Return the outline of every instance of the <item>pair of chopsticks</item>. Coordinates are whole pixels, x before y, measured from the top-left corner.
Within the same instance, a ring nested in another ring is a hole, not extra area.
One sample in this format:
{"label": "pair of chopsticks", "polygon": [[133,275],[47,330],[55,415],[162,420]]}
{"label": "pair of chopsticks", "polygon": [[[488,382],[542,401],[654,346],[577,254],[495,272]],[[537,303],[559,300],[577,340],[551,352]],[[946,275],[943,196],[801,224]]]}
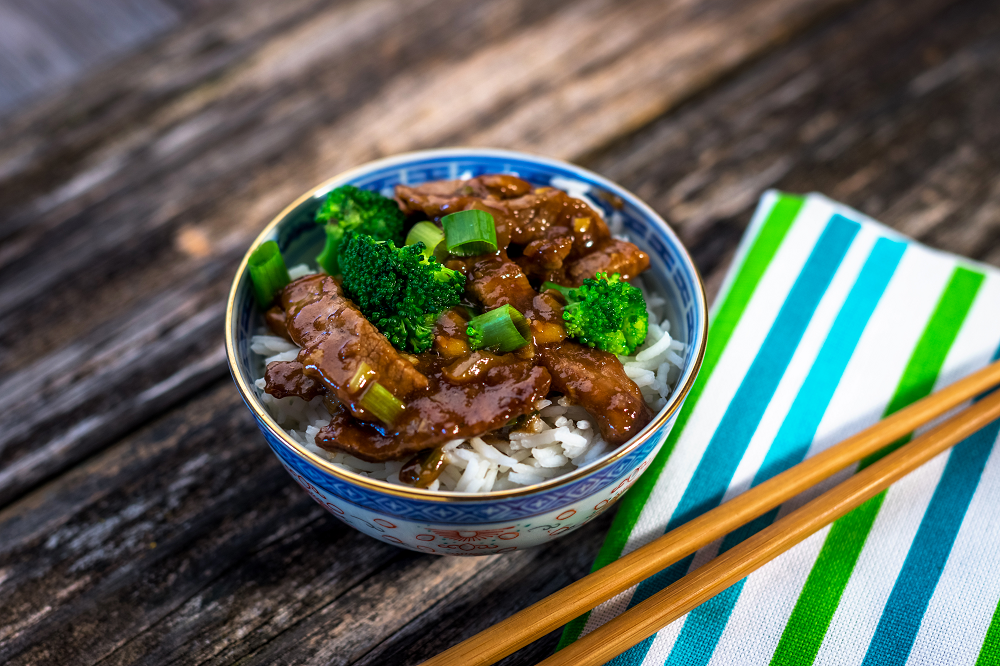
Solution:
{"label": "pair of chopsticks", "polygon": [[[1000,383],[1000,360],[897,412],[869,428],[817,454],[476,635],[425,662],[421,666],[485,666],[495,662],[779,505],[850,465],[877,452]],[[540,666],[599,666],[648,637],[882,491],[918,467],[1000,417],[1000,389],[988,395],[679,580],[540,663]]]}

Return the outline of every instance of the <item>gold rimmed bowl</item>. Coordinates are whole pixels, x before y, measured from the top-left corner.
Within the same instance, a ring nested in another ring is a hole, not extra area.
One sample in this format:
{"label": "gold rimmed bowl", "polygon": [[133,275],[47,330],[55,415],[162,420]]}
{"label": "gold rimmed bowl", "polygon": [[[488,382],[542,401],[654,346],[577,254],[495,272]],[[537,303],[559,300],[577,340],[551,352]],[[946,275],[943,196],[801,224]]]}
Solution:
{"label": "gold rimmed bowl", "polygon": [[[315,500],[342,521],[371,536],[405,548],[434,554],[475,555],[503,553],[538,545],[578,528],[611,506],[640,477],[661,448],[701,365],[707,338],[707,308],[703,284],[692,260],[672,230],[651,208],[629,192],[594,173],[564,162],[516,152],[467,148],[415,152],[378,160],[336,176],[300,197],[267,225],[248,251],[235,276],[229,298],[226,321],[226,347],[230,369],[242,397],[255,418],[266,441],[287,471]],[[666,404],[637,436],[593,462],[564,475],[528,487],[483,493],[432,491],[394,484],[350,472],[302,445],[280,427],[264,405],[254,380],[263,375],[262,359],[251,351],[251,337],[262,329],[263,317],[254,302],[247,266],[250,252],[264,241],[276,240],[289,266],[314,259],[323,243],[323,230],[312,219],[327,192],[345,183],[390,194],[395,185],[475,176],[487,173],[511,173],[537,186],[551,186],[586,195],[651,258],[650,268],[644,275],[646,285],[665,299],[674,338],[685,344],[684,361]]]}

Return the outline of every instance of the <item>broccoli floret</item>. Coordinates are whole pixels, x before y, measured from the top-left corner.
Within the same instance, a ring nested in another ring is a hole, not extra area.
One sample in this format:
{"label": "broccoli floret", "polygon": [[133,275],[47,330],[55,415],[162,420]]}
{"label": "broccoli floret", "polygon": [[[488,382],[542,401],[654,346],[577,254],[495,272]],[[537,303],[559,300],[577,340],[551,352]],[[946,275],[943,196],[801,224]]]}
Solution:
{"label": "broccoli floret", "polygon": [[379,241],[365,234],[355,234],[346,239],[340,255],[340,265],[343,276],[342,286],[347,294],[358,306],[367,319],[379,329],[395,347],[401,350],[416,353],[428,350],[433,343],[433,326],[443,311],[458,304],[465,285],[465,276],[440,264],[432,257],[426,261],[423,256],[423,242],[397,248],[392,241]]}
{"label": "broccoli floret", "polygon": [[358,233],[370,235],[377,240],[392,241],[398,244],[402,242],[405,218],[395,201],[374,191],[360,189],[350,185],[344,185],[331,191],[314,217],[318,224],[325,224],[326,240],[325,247],[316,260],[329,275],[340,274],[339,257],[347,237]]}
{"label": "broccoli floret", "polygon": [[472,326],[467,326],[467,332],[470,348],[475,350],[480,349],[484,346],[484,342],[483,329]]}
{"label": "broccoli floret", "polygon": [[606,273],[598,273],[594,279],[585,279],[579,288],[568,288],[549,282],[543,285],[543,290],[550,288],[557,289],[565,296],[567,303],[563,315],[567,335],[583,344],[619,355],[630,355],[645,341],[648,328],[648,315],[642,291],[620,279],[620,274],[616,273],[609,278]]}

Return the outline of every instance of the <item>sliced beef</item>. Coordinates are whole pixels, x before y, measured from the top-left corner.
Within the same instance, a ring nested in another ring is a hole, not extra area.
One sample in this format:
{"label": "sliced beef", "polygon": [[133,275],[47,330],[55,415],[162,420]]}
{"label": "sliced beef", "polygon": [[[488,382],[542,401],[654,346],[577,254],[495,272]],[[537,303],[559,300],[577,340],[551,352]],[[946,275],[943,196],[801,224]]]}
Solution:
{"label": "sliced beef", "polygon": [[374,378],[401,399],[428,386],[428,380],[406,357],[402,356],[374,326],[368,322],[352,302],[344,296],[337,282],[328,276],[317,274],[304,277],[289,284],[283,291],[282,298],[288,330],[294,342],[303,348],[298,357],[306,374],[318,379],[360,418],[366,416],[346,388],[363,362],[377,373]]}
{"label": "sliced beef", "polygon": [[603,272],[610,274],[619,273],[623,280],[630,280],[648,268],[650,260],[648,255],[629,242],[613,239],[582,258],[568,264],[566,268],[566,284],[573,286],[580,286],[585,278],[593,278],[596,273]]}
{"label": "sliced beef", "polygon": [[404,457],[404,452],[400,451],[393,433],[387,435],[384,430],[373,424],[356,420],[346,408],[340,406],[332,410],[332,420],[318,432],[315,438],[316,444],[326,450],[334,452],[342,451],[371,462],[379,462],[398,459]]}
{"label": "sliced beef", "polygon": [[605,441],[613,445],[620,445],[638,433],[651,420],[652,415],[637,386],[626,374],[620,361],[612,354],[575,343],[567,341],[560,344],[540,348],[541,363],[551,372],[553,389],[561,392],[580,405],[597,418],[601,433]]}
{"label": "sliced beef", "polygon": [[279,399],[290,396],[296,396],[309,400],[326,393],[326,389],[321,381],[314,377],[305,374],[303,365],[297,361],[275,361],[267,365],[265,373],[265,392]]}
{"label": "sliced beef", "polygon": [[396,185],[394,196],[405,214],[420,212],[435,220],[445,214],[465,209],[454,207],[460,202],[469,204],[476,199],[488,199],[501,200],[515,198],[529,194],[532,190],[530,183],[514,176],[502,174],[488,174],[467,180],[445,180],[428,182],[417,186]]}
{"label": "sliced beef", "polygon": [[440,181],[415,187],[397,186],[396,197],[405,211],[422,213],[435,220],[453,212],[475,208],[484,210],[494,215],[500,248],[510,250],[523,274],[539,283],[547,280],[575,286],[599,272],[620,273],[627,281],[649,267],[649,257],[630,242],[613,239],[602,217],[583,200],[572,197],[560,190],[548,187],[533,189],[528,182],[509,176],[481,176],[467,181]]}
{"label": "sliced beef", "polygon": [[536,293],[518,264],[507,258],[503,251],[493,255],[484,255],[467,260],[468,267],[466,289],[468,293],[488,310],[507,304],[511,305],[523,314],[531,305]]}
{"label": "sliced beef", "polygon": [[279,306],[275,306],[266,311],[265,316],[265,322],[271,332],[291,342],[286,323],[286,315],[284,310]]}
{"label": "sliced beef", "polygon": [[534,344],[548,344],[563,340],[566,336],[562,318],[563,305],[549,294],[538,294],[532,287],[518,264],[510,261],[502,251],[495,255],[485,255],[467,260],[467,293],[489,310],[509,303],[530,321]]}
{"label": "sliced beef", "polygon": [[532,412],[537,401],[548,393],[551,377],[546,369],[528,362],[511,362],[490,367],[476,383],[457,385],[446,381],[440,372],[430,373],[430,386],[408,400],[406,408],[392,429],[357,421],[343,409],[316,435],[316,443],[324,449],[344,451],[369,462],[397,460],[456,438],[466,438],[481,435],[501,427],[514,418]]}
{"label": "sliced beef", "polygon": [[506,247],[509,241],[509,228],[512,222],[508,213],[500,203],[500,199],[490,194],[483,188],[468,185],[474,181],[443,181],[412,188],[402,185],[396,185],[396,199],[405,214],[421,213],[437,223],[446,215],[465,210],[476,209],[483,210],[493,217],[496,229],[498,242],[501,247]]}
{"label": "sliced beef", "polygon": [[510,242],[524,248],[523,257],[528,267],[528,275],[541,274],[560,268],[564,261],[586,255],[593,248],[611,239],[610,233],[602,217],[581,199],[573,198],[563,191],[551,188],[539,188],[525,196],[491,204],[504,210],[513,221],[510,232]]}
{"label": "sliced beef", "polygon": [[530,193],[533,189],[530,183],[510,174],[486,174],[465,182],[471,188],[474,195],[485,198],[490,197],[500,199],[510,199],[519,197]]}

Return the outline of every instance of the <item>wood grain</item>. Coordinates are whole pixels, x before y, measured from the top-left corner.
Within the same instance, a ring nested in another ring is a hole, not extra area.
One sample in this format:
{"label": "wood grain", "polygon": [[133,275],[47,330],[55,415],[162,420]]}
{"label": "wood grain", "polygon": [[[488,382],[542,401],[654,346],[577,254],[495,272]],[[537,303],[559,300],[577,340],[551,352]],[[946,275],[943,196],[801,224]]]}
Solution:
{"label": "wood grain", "polygon": [[[320,663],[336,653],[343,664],[417,663],[587,573],[608,523],[606,516],[552,545],[510,559],[427,559],[383,546],[341,525],[307,500],[268,452],[228,378],[221,357],[221,304],[231,274],[255,231],[296,195],[343,167],[399,149],[459,143],[489,143],[576,159],[645,197],[679,229],[711,286],[718,284],[758,195],[766,187],[825,192],[900,227],[908,224],[930,244],[1000,264],[997,45],[1000,41],[1000,8],[970,0],[866,0],[851,8],[840,2],[661,3],[559,0],[407,3],[234,0],[74,87],[0,122],[0,368],[3,394],[14,404],[0,418],[0,640],[0,661],[7,663]],[[504,660],[509,664],[534,663],[553,649],[555,633]],[[393,589],[399,610],[370,591]],[[474,90],[469,107],[452,103]]]}
{"label": "wood grain", "polygon": [[[497,142],[574,159],[597,147],[574,137],[591,136],[607,141],[594,122],[629,133],[641,117],[648,119],[838,3],[767,0],[667,5],[589,0],[584,3],[487,3],[461,13],[457,4],[390,3],[376,2],[284,8],[271,22],[251,10],[245,24],[225,28],[252,32],[254,51],[211,71],[211,79],[170,93],[155,89],[160,76],[143,69],[131,97],[160,96],[156,110],[130,100],[128,108],[104,111],[77,136],[71,129],[62,147],[21,117],[0,135],[11,138],[9,153],[33,156],[6,169],[0,192],[17,193],[17,201],[0,201],[11,212],[0,225],[5,250],[0,258],[0,309],[11,314],[0,321],[0,369],[36,375],[53,366],[48,354],[78,344],[86,331],[106,339],[109,328],[127,327],[118,314],[140,320],[157,316],[158,304],[197,294],[192,315],[208,320],[239,257],[266,219],[313,184],[345,168],[391,152],[450,143]],[[0,502],[8,501],[113,440],[119,431],[80,425],[81,415],[48,421],[48,433],[26,440],[23,428],[0,434],[0,463],[17,471],[0,478]],[[104,396],[134,394],[171,380],[175,366],[159,363],[140,374],[112,373],[121,382],[100,387]],[[63,393],[85,394],[97,380],[81,371],[56,391],[23,393],[25,409],[44,411],[46,402],[61,399]],[[551,108],[525,118],[511,112],[546,99],[562,101],[560,132],[549,127]],[[88,404],[88,424],[121,423],[117,415]],[[204,252],[192,254],[181,240],[193,232],[204,238]],[[665,79],[664,86],[634,75],[631,67]],[[443,30],[451,16],[462,16],[463,30]],[[464,104],[441,104],[452,91],[461,91]],[[221,277],[214,290],[203,285],[205,271]],[[503,85],[484,73],[503,64]],[[83,141],[88,155],[81,161],[69,156]],[[598,99],[629,99],[628,105],[594,104]],[[196,51],[188,68],[199,69],[204,54]],[[172,352],[185,363],[198,362],[176,347]],[[590,98],[581,97],[577,85],[586,79]],[[361,48],[378,36],[379,49]],[[274,19],[288,22],[275,33]],[[424,48],[432,34],[436,49]],[[100,348],[81,350],[96,357]]]}
{"label": "wood grain", "polygon": [[1,0],[0,8],[0,114],[8,111],[32,96],[80,77],[87,70],[125,51],[136,48],[144,42],[178,25],[193,7],[174,3],[170,0],[61,0],[57,2],[50,0]]}

